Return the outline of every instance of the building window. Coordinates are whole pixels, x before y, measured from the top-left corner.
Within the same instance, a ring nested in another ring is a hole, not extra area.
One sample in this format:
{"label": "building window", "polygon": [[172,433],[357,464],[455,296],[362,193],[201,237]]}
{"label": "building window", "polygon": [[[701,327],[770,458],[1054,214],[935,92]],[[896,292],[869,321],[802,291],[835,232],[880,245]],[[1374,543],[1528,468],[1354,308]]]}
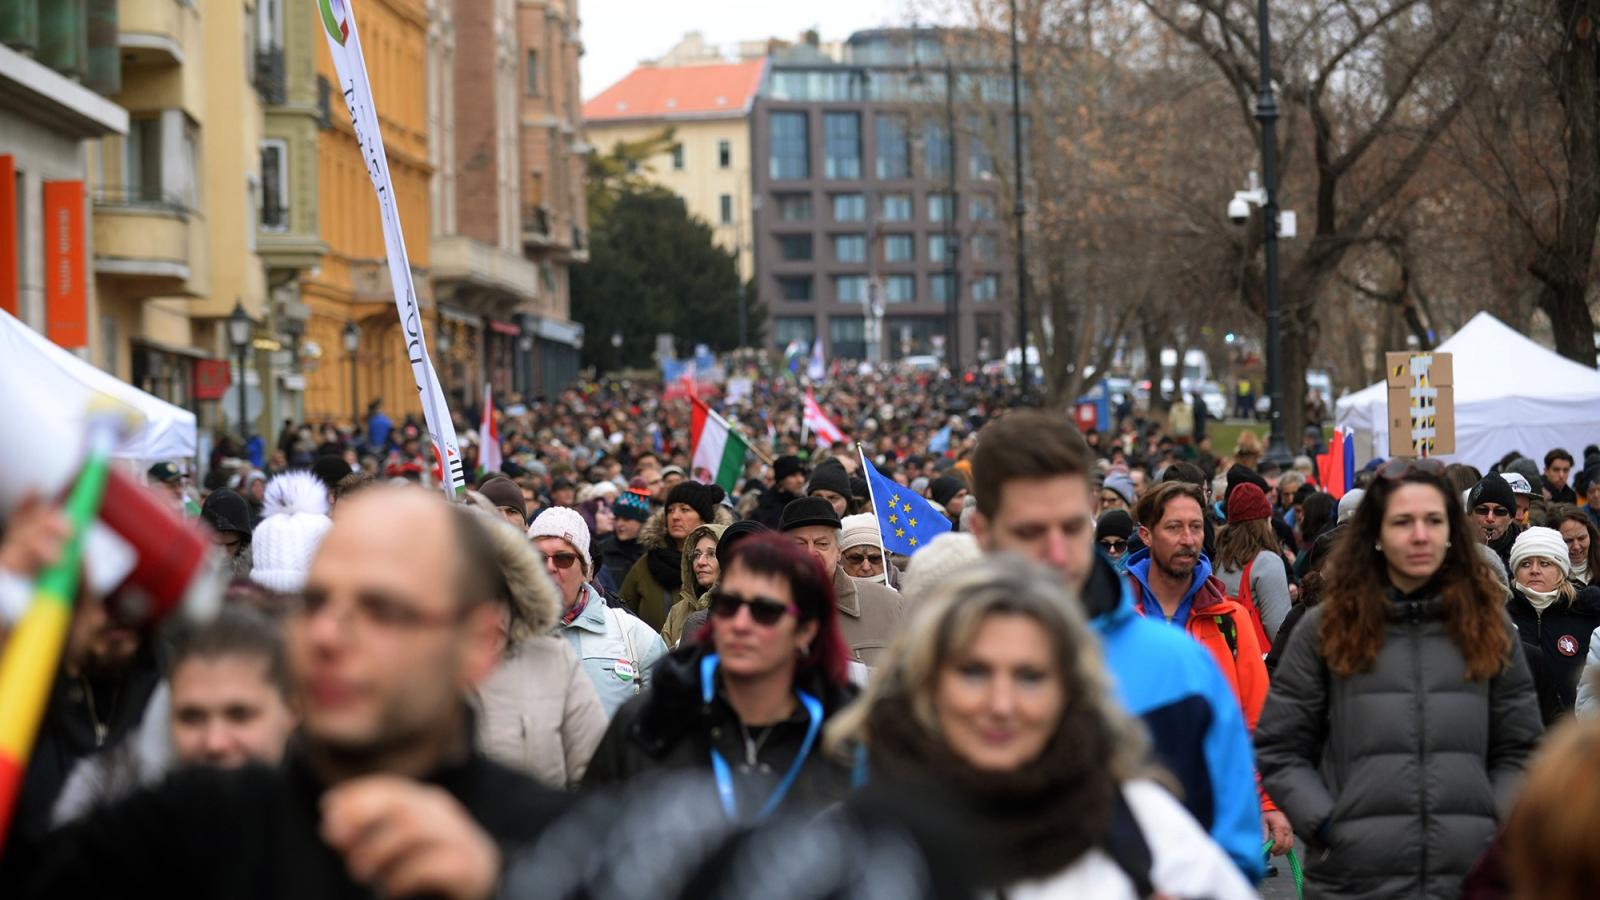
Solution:
{"label": "building window", "polygon": [[947,236],[943,234],[931,234],[928,238],[928,261],[933,262],[945,262],[947,257],[947,249],[948,245]]}
{"label": "building window", "polygon": [[982,137],[975,123],[969,143],[968,162],[968,174],[971,179],[985,179],[992,178],[996,171],[993,157]]}
{"label": "building window", "polygon": [[909,221],[914,217],[914,212],[912,196],[907,193],[887,193],[882,196],[882,217],[883,221],[900,222]]}
{"label": "building window", "polygon": [[854,263],[866,262],[866,244],[864,235],[858,234],[840,234],[833,236],[834,250],[834,257],[837,262]]}
{"label": "building window", "polygon": [[813,278],[809,276],[780,276],[777,280],[781,298],[785,301],[792,302],[801,302],[813,300]]}
{"label": "building window", "polygon": [[954,299],[955,293],[954,287],[955,279],[947,274],[938,274],[929,276],[930,294],[932,300],[941,304],[948,304]]}
{"label": "building window", "polygon": [[832,357],[857,360],[865,358],[865,320],[861,315],[831,316],[829,322],[829,333]]}
{"label": "building window", "polygon": [[994,301],[998,295],[998,276],[994,274],[980,276],[973,281],[971,291],[971,298],[975,301]]}
{"label": "building window", "polygon": [[809,194],[781,194],[776,197],[780,221],[791,222],[798,222],[811,221],[813,214],[812,199]]}
{"label": "building window", "polygon": [[969,218],[974,221],[991,221],[995,219],[995,210],[993,197],[984,195],[973,195],[969,201]]}
{"label": "building window", "polygon": [[729,225],[733,224],[733,199],[731,194],[721,194],[719,197],[719,217],[721,225]]}
{"label": "building window", "polygon": [[539,96],[541,92],[541,84],[542,80],[539,65],[539,52],[534,49],[528,49],[525,54],[525,91],[528,96]]}
{"label": "building window", "polygon": [[285,141],[276,139],[262,140],[260,147],[261,198],[259,223],[264,230],[281,231],[288,228],[288,210],[287,147]]}
{"label": "building window", "polygon": [[672,167],[674,171],[682,171],[685,166],[685,155],[684,146],[680,143],[673,145],[671,152],[672,162]]}
{"label": "building window", "polygon": [[995,237],[991,235],[979,234],[972,237],[973,258],[978,261],[987,262],[995,260],[998,255],[998,245]]}
{"label": "building window", "polygon": [[886,180],[910,178],[910,150],[905,116],[900,114],[879,114],[876,118],[877,178]]}
{"label": "building window", "polygon": [[161,176],[162,144],[162,123],[159,117],[130,118],[127,134],[123,142],[124,151],[123,182],[128,203],[161,204],[165,199]]}
{"label": "building window", "polygon": [[930,121],[925,124],[924,137],[924,162],[926,175],[931,178],[947,178],[951,170],[952,162],[952,148],[949,133],[942,122]]}
{"label": "building window", "polygon": [[781,348],[793,343],[798,342],[808,346],[816,338],[815,320],[808,316],[780,316],[773,319],[773,336],[775,344]]}
{"label": "building window", "polygon": [[865,196],[856,192],[851,194],[836,194],[832,196],[834,221],[841,222],[863,221],[865,217]]}
{"label": "building window", "polygon": [[771,143],[769,165],[769,176],[775,180],[794,180],[809,178],[808,133],[807,113],[802,112],[773,112],[769,123]]}
{"label": "building window", "polygon": [[916,301],[916,278],[912,275],[892,275],[885,278],[885,300],[890,303],[911,303]]}
{"label": "building window", "polygon": [[727,140],[721,140],[718,144],[718,162],[719,168],[724,169],[730,168],[732,164],[731,157],[731,142]]}
{"label": "building window", "polygon": [[928,217],[930,221],[941,222],[953,218],[954,196],[950,194],[937,193],[928,195],[927,200]]}
{"label": "building window", "polygon": [[777,236],[780,257],[785,260],[792,261],[802,261],[811,260],[813,256],[813,239],[811,234],[790,234]]}
{"label": "building window", "polygon": [[892,234],[884,236],[884,255],[885,261],[890,263],[911,262],[915,260],[915,240],[913,235],[907,234]]}
{"label": "building window", "polygon": [[857,275],[833,276],[835,301],[842,303],[860,303],[866,299],[866,290],[867,280],[865,276]]}
{"label": "building window", "polygon": [[829,179],[859,179],[861,175],[861,151],[860,114],[851,112],[824,113],[825,177]]}

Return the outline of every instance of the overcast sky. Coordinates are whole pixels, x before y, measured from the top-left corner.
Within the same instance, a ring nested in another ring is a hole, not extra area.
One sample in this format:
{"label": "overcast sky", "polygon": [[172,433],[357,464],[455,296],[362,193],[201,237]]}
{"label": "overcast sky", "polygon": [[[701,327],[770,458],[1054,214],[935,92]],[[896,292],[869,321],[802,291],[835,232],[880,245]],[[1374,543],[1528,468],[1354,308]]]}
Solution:
{"label": "overcast sky", "polygon": [[581,93],[588,100],[626,75],[643,58],[655,57],[669,49],[687,32],[699,30],[708,42],[729,46],[739,41],[772,37],[792,39],[808,28],[816,28],[824,40],[843,39],[855,30],[903,23],[909,15],[907,0],[804,0],[790,3],[777,0],[638,0],[583,0],[579,7],[585,51],[581,66]]}

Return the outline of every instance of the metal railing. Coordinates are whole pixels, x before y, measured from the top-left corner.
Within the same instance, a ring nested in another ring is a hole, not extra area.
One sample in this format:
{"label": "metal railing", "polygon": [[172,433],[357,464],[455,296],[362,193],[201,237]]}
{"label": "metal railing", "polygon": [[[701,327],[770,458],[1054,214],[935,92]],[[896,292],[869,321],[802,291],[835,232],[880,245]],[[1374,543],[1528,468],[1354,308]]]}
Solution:
{"label": "metal railing", "polygon": [[522,220],[522,230],[526,233],[532,233],[542,235],[548,235],[550,231],[549,226],[549,212],[547,208],[542,206],[524,206]]}
{"label": "metal railing", "polygon": [[276,105],[284,104],[286,97],[286,75],[283,48],[275,46],[257,50],[255,61],[255,75],[254,82],[257,92],[265,103]]}
{"label": "metal railing", "polygon": [[159,186],[147,185],[102,185],[94,188],[92,192],[93,201],[97,206],[142,208],[187,214],[192,209],[183,197],[162,190]]}

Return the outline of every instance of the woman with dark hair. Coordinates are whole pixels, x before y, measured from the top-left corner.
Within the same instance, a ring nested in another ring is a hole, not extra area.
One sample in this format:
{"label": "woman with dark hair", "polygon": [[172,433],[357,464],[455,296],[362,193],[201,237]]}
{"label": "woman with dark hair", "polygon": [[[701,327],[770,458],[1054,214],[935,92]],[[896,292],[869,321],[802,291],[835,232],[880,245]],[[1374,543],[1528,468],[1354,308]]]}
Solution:
{"label": "woman with dark hair", "polygon": [[618,709],[583,779],[585,789],[622,782],[646,773],[695,768],[709,770],[725,813],[734,821],[762,820],[777,810],[814,810],[843,798],[850,788],[850,771],[819,752],[822,725],[855,696],[847,677],[849,654],[838,631],[832,582],[814,556],[782,537],[761,533],[735,544],[709,603],[710,618],[695,640],[665,657],[653,668],[650,687]]}
{"label": "woman with dark hair", "polygon": [[1021,898],[1192,896],[1248,898],[1257,896],[1235,865],[1148,768],[1145,729],[1116,702],[1097,640],[1078,603],[1055,576],[1020,560],[990,558],[968,567],[930,592],[875,674],[865,696],[829,726],[829,747],[844,757],[863,747],[874,790],[892,796],[924,798],[967,827],[966,853],[981,869],[980,880],[997,895]]}
{"label": "woman with dark hair", "polygon": [[1475,550],[1476,541],[1456,492],[1436,460],[1394,460],[1382,467],[1322,571],[1326,579],[1321,602],[1290,635],[1256,731],[1257,759],[1264,786],[1311,848],[1307,877],[1313,895],[1325,897],[1453,897],[1510,806],[1518,777],[1541,731],[1537,697],[1523,650],[1504,609],[1504,592]]}
{"label": "woman with dark hair", "polygon": [[1547,517],[1547,524],[1559,531],[1567,547],[1571,569],[1569,580],[1576,586],[1583,587],[1600,580],[1600,531],[1582,508],[1567,504],[1553,506]]}

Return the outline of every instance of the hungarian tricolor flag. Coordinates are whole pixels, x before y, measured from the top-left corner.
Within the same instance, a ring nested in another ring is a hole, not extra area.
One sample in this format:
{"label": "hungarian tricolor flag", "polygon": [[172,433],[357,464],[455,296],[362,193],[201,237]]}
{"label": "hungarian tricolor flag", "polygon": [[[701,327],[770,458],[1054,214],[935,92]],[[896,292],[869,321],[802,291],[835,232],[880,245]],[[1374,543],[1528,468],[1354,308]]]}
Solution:
{"label": "hungarian tricolor flag", "polygon": [[716,483],[729,493],[733,492],[742,473],[748,449],[745,440],[731,428],[728,422],[712,410],[697,396],[691,395],[692,409],[692,460],[691,467],[693,478],[704,483]]}
{"label": "hungarian tricolor flag", "polygon": [[482,419],[480,430],[480,441],[478,474],[480,479],[490,474],[499,473],[502,469],[502,461],[501,444],[493,414],[492,393],[491,384],[485,383]]}

